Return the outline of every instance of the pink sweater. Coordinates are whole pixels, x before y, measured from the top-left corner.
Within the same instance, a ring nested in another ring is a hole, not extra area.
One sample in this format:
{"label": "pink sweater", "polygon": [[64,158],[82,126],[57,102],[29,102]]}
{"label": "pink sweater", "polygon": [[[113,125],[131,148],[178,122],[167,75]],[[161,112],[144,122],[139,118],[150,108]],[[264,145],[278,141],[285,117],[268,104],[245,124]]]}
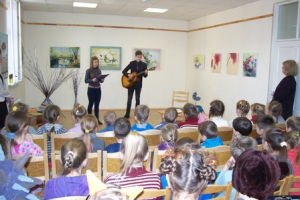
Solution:
{"label": "pink sweater", "polygon": [[24,155],[28,153],[31,155],[29,156],[42,156],[42,149],[31,140],[26,138],[22,144],[18,144],[11,147],[11,153],[12,157],[20,156]]}

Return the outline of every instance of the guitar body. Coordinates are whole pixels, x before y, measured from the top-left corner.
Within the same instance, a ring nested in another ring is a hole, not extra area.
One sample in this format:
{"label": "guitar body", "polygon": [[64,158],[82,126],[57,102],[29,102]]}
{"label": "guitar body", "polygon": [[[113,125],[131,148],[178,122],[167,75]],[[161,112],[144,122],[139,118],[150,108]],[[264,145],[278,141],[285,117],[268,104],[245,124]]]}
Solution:
{"label": "guitar body", "polygon": [[131,88],[134,84],[134,83],[139,81],[138,76],[136,76],[137,74],[137,72],[132,72],[134,73],[129,73],[134,76],[132,79],[133,80],[128,80],[128,78],[124,75],[123,75],[121,80],[122,84],[123,87],[129,89],[127,88]]}

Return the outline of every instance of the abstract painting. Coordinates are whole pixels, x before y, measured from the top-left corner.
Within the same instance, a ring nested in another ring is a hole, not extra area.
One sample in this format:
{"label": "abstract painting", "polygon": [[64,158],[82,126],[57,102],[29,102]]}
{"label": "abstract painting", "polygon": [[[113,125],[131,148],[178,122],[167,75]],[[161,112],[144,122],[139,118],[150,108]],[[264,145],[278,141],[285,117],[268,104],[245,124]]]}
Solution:
{"label": "abstract painting", "polygon": [[139,50],[141,51],[143,55],[142,57],[142,61],[146,63],[148,68],[150,68],[155,67],[156,69],[154,70],[159,70],[161,67],[161,50],[159,49],[148,49],[138,48],[134,48],[133,52],[133,56],[135,60],[135,53],[138,49]]}
{"label": "abstract painting", "polygon": [[91,46],[91,57],[95,56],[98,57],[99,61],[100,69],[103,70],[121,70],[122,56],[122,48],[120,47],[101,46]]}
{"label": "abstract painting", "polygon": [[244,53],[243,56],[243,76],[250,77],[256,77],[257,71],[257,58],[258,54],[256,53]]}
{"label": "abstract painting", "polygon": [[0,70],[2,71],[0,71],[4,79],[6,79],[8,76],[8,48],[7,50],[8,45],[8,41],[7,34],[0,32]]}
{"label": "abstract painting", "polygon": [[80,47],[50,47],[50,67],[53,68],[80,68]]}
{"label": "abstract painting", "polygon": [[214,53],[212,54],[211,63],[211,72],[216,73],[221,73],[221,54],[219,53]]}
{"label": "abstract painting", "polygon": [[204,63],[204,55],[194,55],[193,58],[193,66],[197,69],[203,69],[205,68]]}
{"label": "abstract painting", "polygon": [[236,75],[238,74],[238,53],[228,53],[227,56],[227,61],[226,68],[227,74]]}

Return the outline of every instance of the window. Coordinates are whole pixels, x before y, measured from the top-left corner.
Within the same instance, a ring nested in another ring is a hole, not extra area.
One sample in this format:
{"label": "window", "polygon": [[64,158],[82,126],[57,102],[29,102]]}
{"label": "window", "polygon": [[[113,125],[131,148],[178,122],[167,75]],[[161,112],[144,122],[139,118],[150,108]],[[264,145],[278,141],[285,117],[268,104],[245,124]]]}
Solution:
{"label": "window", "polygon": [[297,28],[298,8],[298,2],[292,2],[294,3],[283,4],[285,5],[280,5],[278,9],[278,35],[277,39],[292,39],[296,38],[297,34]]}
{"label": "window", "polygon": [[21,35],[21,15],[20,2],[17,0],[7,0],[7,24],[8,46],[8,85],[13,85],[17,83],[22,80],[22,56]]}

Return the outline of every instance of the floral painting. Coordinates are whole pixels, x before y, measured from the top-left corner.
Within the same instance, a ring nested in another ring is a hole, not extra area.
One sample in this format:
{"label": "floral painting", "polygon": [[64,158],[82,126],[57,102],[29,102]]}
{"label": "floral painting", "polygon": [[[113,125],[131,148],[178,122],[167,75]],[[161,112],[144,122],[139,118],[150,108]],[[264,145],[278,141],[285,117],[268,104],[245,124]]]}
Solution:
{"label": "floral painting", "polygon": [[211,64],[211,72],[216,73],[221,73],[221,54],[219,53],[214,53],[213,55],[212,53]]}
{"label": "floral painting", "polygon": [[134,48],[133,52],[133,56],[135,60],[135,53],[138,49],[139,50],[142,52],[142,61],[146,63],[148,68],[156,67],[155,68],[157,69],[154,70],[160,70],[161,66],[161,49],[146,49]]}
{"label": "floral painting", "polygon": [[238,53],[228,53],[227,56],[227,61],[226,68],[227,74],[236,75],[238,74]]}
{"label": "floral painting", "polygon": [[244,53],[243,56],[243,75],[249,77],[256,77],[257,71],[257,53]]}
{"label": "floral painting", "polygon": [[204,55],[194,55],[193,58],[193,64],[196,69],[204,69]]}
{"label": "floral painting", "polygon": [[99,61],[100,69],[103,70],[121,70],[122,56],[122,48],[120,47],[112,47],[106,46],[108,47],[102,46],[99,47],[95,46],[91,46],[91,57],[95,56],[98,57]]}

